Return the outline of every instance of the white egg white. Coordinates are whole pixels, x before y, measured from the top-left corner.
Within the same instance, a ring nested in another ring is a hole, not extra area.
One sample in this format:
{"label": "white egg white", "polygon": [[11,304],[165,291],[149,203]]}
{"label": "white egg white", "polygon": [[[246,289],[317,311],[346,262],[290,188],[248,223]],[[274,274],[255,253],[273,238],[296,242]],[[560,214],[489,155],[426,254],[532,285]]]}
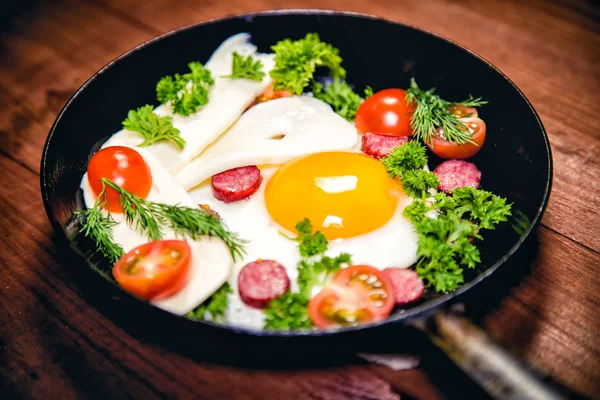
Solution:
{"label": "white egg white", "polygon": [[223,135],[190,163],[174,176],[188,190],[215,174],[234,168],[249,165],[282,164],[296,157],[320,152],[351,149],[357,144],[358,134],[354,125],[335,113],[327,103],[309,96],[294,96],[269,101],[255,106],[243,114],[237,122]]}
{"label": "white egg white", "polygon": [[[233,263],[232,258],[226,245],[219,238],[204,238],[198,241],[187,240],[192,253],[190,274],[186,285],[181,291],[166,299],[152,301],[153,305],[179,315],[183,315],[197,307],[219,288],[228,279]],[[136,149],[146,161],[151,170],[152,178],[152,187],[146,199],[150,201],[189,207],[198,207],[190,196],[174,179],[155,157],[141,149]],[[128,225],[123,214],[111,213],[112,217],[118,224],[112,228],[114,242],[120,245],[126,253],[136,247],[149,241],[147,237],[141,234]],[[85,203],[88,208],[92,208],[97,197],[94,193],[85,174],[82,179],[81,186]],[[164,239],[176,239],[177,237],[172,229],[163,229]]]}
{"label": "white egg white", "polygon": [[[274,66],[274,55],[256,53],[257,48],[249,42],[250,35],[246,33],[240,33],[229,38],[215,51],[204,67],[210,70],[215,83],[209,91],[209,102],[196,113],[189,116],[174,114],[171,105],[167,104],[158,107],[153,111],[160,116],[171,116],[173,120],[173,126],[180,130],[180,135],[186,142],[184,149],[180,149],[171,141],[162,141],[144,148],[159,160],[168,171],[173,174],[180,170],[224,132],[230,125],[234,123],[255,98],[264,91],[271,82],[269,72]],[[247,79],[232,79],[223,77],[230,75],[232,71],[233,51],[245,56],[250,55],[263,63],[264,78],[260,82]],[[115,134],[102,147],[115,146],[122,146],[135,147],[144,141],[141,134],[123,129]]]}
{"label": "white egg white", "polygon": [[[262,329],[264,324],[264,315],[260,310],[244,305],[237,289],[237,278],[240,271],[245,265],[258,259],[272,259],[284,266],[292,283],[292,290],[297,290],[297,265],[300,259],[297,243],[284,237],[280,232],[293,237],[294,233],[286,231],[271,219],[266,207],[264,194],[267,181],[280,167],[269,166],[261,169],[263,181],[259,190],[248,199],[233,203],[224,203],[216,200],[212,194],[210,182],[206,182],[189,191],[191,196],[197,204],[207,204],[220,215],[228,227],[239,234],[241,238],[249,240],[245,247],[247,254],[233,265],[229,279],[234,293],[230,295],[226,320],[226,324],[254,329]],[[406,198],[399,202],[396,213],[385,225],[374,231],[351,238],[330,241],[326,254],[333,257],[345,252],[351,254],[353,264],[366,264],[381,269],[389,267],[408,267],[417,261],[417,237],[410,222],[402,216],[402,210],[410,203],[410,199]],[[314,296],[321,288],[315,288]]]}

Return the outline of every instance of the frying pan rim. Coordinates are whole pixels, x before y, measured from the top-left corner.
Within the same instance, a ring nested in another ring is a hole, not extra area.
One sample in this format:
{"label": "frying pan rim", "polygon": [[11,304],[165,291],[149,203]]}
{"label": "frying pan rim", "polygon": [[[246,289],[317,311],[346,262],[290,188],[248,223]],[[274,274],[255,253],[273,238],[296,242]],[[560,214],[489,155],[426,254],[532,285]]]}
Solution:
{"label": "frying pan rim", "polygon": [[[515,244],[498,260],[455,291],[448,293],[402,312],[397,312],[384,321],[351,327],[318,331],[312,330],[290,331],[262,331],[216,324],[210,321],[193,320],[184,316],[175,315],[163,310],[159,310],[176,318],[186,319],[191,322],[233,333],[261,337],[315,337],[337,335],[376,328],[384,325],[405,323],[437,312],[445,305],[454,303],[459,297],[489,277],[515,253],[539,223],[548,203],[552,185],[553,173],[553,160],[548,136],[539,116],[530,102],[521,90],[501,71],[491,63],[478,54],[462,45],[444,36],[420,27],[395,21],[391,19],[370,14],[324,9],[293,9],[267,10],[229,15],[187,25],[156,36],[132,48],[109,62],[89,78],[70,98],[59,113],[50,130],[43,148],[40,171],[40,183],[44,207],[54,230],[69,242],[64,230],[56,218],[50,204],[49,189],[52,185],[47,176],[47,158],[52,139],[63,116],[84,90],[102,74],[114,65],[132,54],[168,37],[202,26],[211,25],[231,20],[242,19],[252,19],[256,17],[305,15],[320,16],[335,16],[374,20],[383,23],[403,26],[446,42],[476,58],[502,77],[518,94],[525,102],[534,116],[542,134],[548,161],[547,165],[548,173],[542,201],[528,227]],[[78,249],[73,246],[71,241],[71,248],[83,258],[87,265],[100,276],[106,279]],[[119,288],[127,297],[151,307],[153,306],[136,298]]]}

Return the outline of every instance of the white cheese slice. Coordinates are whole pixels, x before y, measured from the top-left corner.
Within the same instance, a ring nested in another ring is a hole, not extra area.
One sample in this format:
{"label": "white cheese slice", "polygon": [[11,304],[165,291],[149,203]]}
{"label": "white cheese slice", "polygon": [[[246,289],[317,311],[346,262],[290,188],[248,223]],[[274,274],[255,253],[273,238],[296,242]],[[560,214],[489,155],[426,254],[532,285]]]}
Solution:
{"label": "white cheese slice", "polygon": [[282,164],[296,157],[320,152],[346,150],[352,149],[358,141],[358,134],[355,126],[335,113],[327,103],[309,96],[293,96],[269,101],[255,106],[242,115],[238,121],[223,135],[177,174],[175,178],[185,189],[189,190],[213,175],[233,168],[250,165]]}
{"label": "white cheese slice", "polygon": [[[187,284],[181,291],[166,299],[151,301],[156,306],[178,315],[183,315],[197,307],[218,289],[228,279],[233,262],[227,246],[218,238],[205,238],[198,241],[187,240],[192,250],[191,268]],[[152,176],[152,186],[147,200],[166,204],[193,207],[198,207],[190,196],[161,165],[157,159],[144,150],[136,149],[146,161],[150,168]],[[149,241],[147,237],[134,230],[126,223],[124,215],[112,213],[112,217],[118,224],[112,228],[114,242],[120,245],[126,253],[136,247]],[[94,193],[85,174],[82,179],[81,186],[86,207],[92,208],[97,197]],[[172,229],[163,229],[164,239],[178,239]]]}
{"label": "white cheese slice", "polygon": [[[226,130],[267,87],[271,82],[269,72],[274,66],[274,55],[256,53],[257,48],[249,42],[250,35],[246,33],[241,33],[231,37],[224,42],[220,46],[213,54],[204,67],[210,70],[215,83],[209,91],[209,102],[196,113],[189,116],[174,114],[172,108],[169,104],[161,105],[154,110],[155,114],[172,116],[174,127],[180,130],[180,135],[187,142],[185,147],[182,151],[171,141],[162,141],[143,148],[156,157],[169,172],[174,174],[188,163]],[[245,56],[251,55],[263,63],[264,78],[260,82],[247,79],[232,79],[223,77],[231,74],[232,69],[233,51]],[[140,133],[125,130],[121,130],[111,137],[103,146],[122,146],[135,147],[144,141]]]}

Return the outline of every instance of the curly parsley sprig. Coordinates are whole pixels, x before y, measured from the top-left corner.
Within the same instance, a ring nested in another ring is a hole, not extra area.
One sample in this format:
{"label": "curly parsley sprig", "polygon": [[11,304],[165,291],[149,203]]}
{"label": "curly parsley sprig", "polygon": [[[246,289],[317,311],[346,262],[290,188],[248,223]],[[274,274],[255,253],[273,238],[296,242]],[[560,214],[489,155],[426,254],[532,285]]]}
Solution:
{"label": "curly parsley sprig", "polygon": [[265,74],[262,70],[263,68],[263,63],[259,60],[255,60],[250,54],[245,58],[237,52],[233,52],[232,71],[232,75],[222,76],[225,78],[230,78],[234,79],[239,78],[244,78],[253,80],[260,81],[264,78]]}
{"label": "curly parsley sprig", "polygon": [[106,257],[111,263],[115,263],[124,253],[123,248],[114,242],[112,229],[117,223],[112,217],[110,213],[104,216],[102,210],[106,203],[105,196],[105,190],[104,187],[92,208],[83,210],[76,210],[74,214],[78,218],[81,225],[79,232],[94,240],[96,244],[96,250]]}
{"label": "curly parsley sprig", "polygon": [[211,72],[198,62],[192,62],[188,64],[190,72],[182,75],[176,73],[174,76],[167,76],[162,78],[157,84],[156,89],[157,98],[162,104],[170,102],[175,113],[188,116],[198,111],[200,107],[208,103],[208,97],[209,89],[214,83]]}
{"label": "curly parsley sprig", "polygon": [[347,75],[345,69],[341,66],[342,60],[339,54],[339,50],[330,44],[322,42],[317,33],[308,33],[304,38],[294,41],[287,39],[280,41],[271,47],[275,55],[275,67],[270,73],[275,85],[274,90],[286,90],[298,95],[315,80],[313,77],[317,67],[325,67],[329,68],[331,76],[335,78],[343,78]]}
{"label": "curly parsley sprig", "polygon": [[423,169],[427,162],[426,149],[420,142],[414,141],[410,141],[395,148],[385,157],[381,161],[388,173],[393,178],[398,178],[402,184],[405,193],[412,197],[426,199],[430,189],[435,189],[439,185],[439,181],[436,175]]}
{"label": "curly parsley sprig", "polygon": [[[312,233],[312,224],[306,218],[296,224],[298,238],[287,238],[298,242],[299,251],[303,258],[298,265],[298,292],[288,292],[269,303],[263,311],[266,317],[265,322],[265,329],[296,329],[309,328],[313,326],[308,314],[308,305],[314,288],[326,284],[335,272],[339,271],[344,265],[351,264],[351,258],[349,254],[343,253],[335,257],[330,257],[322,255],[327,249],[328,243],[323,233],[319,231]],[[315,258],[321,253],[321,258]]]}
{"label": "curly parsley sprig", "polygon": [[[419,260],[416,266],[416,270],[419,275],[423,279],[438,292],[448,292],[456,289],[464,282],[463,267],[474,269],[481,262],[479,249],[472,243],[473,239],[483,240],[480,234],[481,229],[493,230],[500,223],[506,221],[511,214],[511,204],[506,204],[506,199],[486,191],[473,188],[467,187],[455,189],[451,196],[441,192],[436,194],[435,202],[428,206],[422,199],[416,199],[404,209],[403,213],[413,224],[419,236],[418,253]],[[430,218],[424,215],[431,211],[436,212],[436,218]]]}
{"label": "curly parsley sprig", "polygon": [[301,256],[306,257],[310,257],[325,252],[328,244],[324,234],[317,230],[313,235],[312,230],[313,230],[311,222],[306,218],[302,221],[298,222],[295,226],[298,236],[294,238],[289,237],[280,231],[280,234],[288,239],[295,241],[299,243],[298,247]]}
{"label": "curly parsley sprig", "polygon": [[354,91],[348,83],[336,77],[330,84],[325,86],[319,83],[314,83],[312,89],[314,97],[315,97],[331,105],[334,111],[341,116],[349,121],[353,122],[356,116],[357,110],[364,99],[372,95],[372,90],[369,86],[365,90],[365,98],[362,97]]}
{"label": "curly parsley sprig", "polygon": [[471,139],[471,134],[466,126],[458,118],[448,111],[449,106],[460,105],[467,107],[477,107],[488,103],[480,98],[475,98],[471,96],[466,100],[459,102],[449,102],[434,93],[435,87],[425,91],[419,88],[414,78],[411,77],[410,86],[406,92],[406,101],[415,105],[415,109],[411,116],[410,125],[415,138],[423,141],[427,143],[431,143],[435,135],[435,130],[440,126],[443,130],[444,138],[448,141],[462,144],[467,142],[474,143]]}
{"label": "curly parsley sprig", "polygon": [[233,293],[231,286],[226,282],[214,293],[205,301],[195,309],[189,312],[185,315],[190,318],[204,320],[209,319],[214,322],[223,323],[225,318],[225,313],[228,306],[228,296]]}
{"label": "curly parsley sprig", "polygon": [[153,112],[153,106],[149,105],[145,105],[135,110],[130,110],[127,117],[122,123],[124,128],[128,130],[138,132],[144,137],[144,141],[137,146],[144,147],[149,146],[157,142],[164,140],[172,140],[182,150],[185,146],[186,142],[180,135],[180,131],[172,125],[172,117],[168,116],[159,116]]}

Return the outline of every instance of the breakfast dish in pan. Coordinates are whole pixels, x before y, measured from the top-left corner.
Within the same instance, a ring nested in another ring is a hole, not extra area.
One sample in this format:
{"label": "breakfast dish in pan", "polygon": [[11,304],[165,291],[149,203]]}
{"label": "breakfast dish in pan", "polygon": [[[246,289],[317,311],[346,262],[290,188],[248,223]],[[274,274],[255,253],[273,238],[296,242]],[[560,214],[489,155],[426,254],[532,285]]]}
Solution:
{"label": "breakfast dish in pan", "polygon": [[272,330],[327,329],[385,320],[393,310],[417,304],[426,292],[449,292],[461,287],[466,269],[477,269],[481,261],[477,243],[511,215],[511,203],[481,187],[482,174],[470,159],[485,145],[487,127],[478,110],[487,103],[479,97],[450,102],[416,84],[416,75],[407,88],[357,89],[348,82],[340,53],[332,44],[322,42],[316,33],[275,43],[269,53],[260,53],[243,32],[224,41],[205,64],[190,61],[187,71],[163,78],[156,84],[157,108],[146,104],[124,113],[123,129],[111,136],[91,158],[80,183],[86,208],[76,212],[82,231],[112,265],[112,276],[124,290],[171,313],[233,326]]}

